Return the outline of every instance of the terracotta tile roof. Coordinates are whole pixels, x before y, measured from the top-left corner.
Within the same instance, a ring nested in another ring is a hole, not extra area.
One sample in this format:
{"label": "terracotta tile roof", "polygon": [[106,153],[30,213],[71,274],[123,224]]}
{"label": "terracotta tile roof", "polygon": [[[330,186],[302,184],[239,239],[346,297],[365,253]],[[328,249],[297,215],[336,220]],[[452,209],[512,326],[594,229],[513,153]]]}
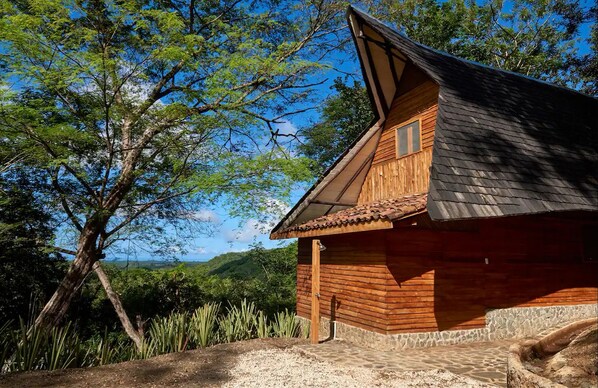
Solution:
{"label": "terracotta tile roof", "polygon": [[300,232],[363,223],[381,220],[391,222],[422,211],[426,209],[427,197],[427,193],[420,193],[407,195],[397,198],[390,199],[359,205],[314,219],[302,224],[294,225],[277,233]]}

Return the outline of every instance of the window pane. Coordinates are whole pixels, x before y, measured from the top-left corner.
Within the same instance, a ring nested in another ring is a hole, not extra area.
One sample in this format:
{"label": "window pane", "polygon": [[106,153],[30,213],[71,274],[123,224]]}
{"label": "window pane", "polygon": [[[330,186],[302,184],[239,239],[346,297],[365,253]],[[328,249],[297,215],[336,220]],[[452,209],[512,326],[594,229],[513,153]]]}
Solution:
{"label": "window pane", "polygon": [[419,121],[416,121],[410,125],[412,128],[412,135],[411,137],[412,141],[412,152],[415,152],[420,151],[421,147]]}
{"label": "window pane", "polygon": [[406,155],[408,152],[408,126],[405,126],[398,129],[398,155],[401,156]]}

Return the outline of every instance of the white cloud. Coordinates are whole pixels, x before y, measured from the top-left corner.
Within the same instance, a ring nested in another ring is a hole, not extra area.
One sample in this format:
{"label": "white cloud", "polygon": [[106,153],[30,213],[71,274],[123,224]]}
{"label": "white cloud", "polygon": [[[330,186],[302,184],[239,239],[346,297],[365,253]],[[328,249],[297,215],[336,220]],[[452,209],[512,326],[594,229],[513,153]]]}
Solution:
{"label": "white cloud", "polygon": [[278,129],[280,134],[285,135],[294,135],[296,134],[298,130],[296,126],[291,122],[287,120],[285,120],[275,125],[276,129]]}
{"label": "white cloud", "polygon": [[255,219],[248,219],[238,230],[226,230],[222,232],[227,242],[242,242],[246,243],[254,241],[258,236],[264,233],[268,228],[267,223],[266,225]]}
{"label": "white cloud", "polygon": [[181,218],[202,222],[216,223],[220,222],[220,218],[217,213],[209,209],[201,209],[196,211],[190,212],[186,212],[181,214]]}

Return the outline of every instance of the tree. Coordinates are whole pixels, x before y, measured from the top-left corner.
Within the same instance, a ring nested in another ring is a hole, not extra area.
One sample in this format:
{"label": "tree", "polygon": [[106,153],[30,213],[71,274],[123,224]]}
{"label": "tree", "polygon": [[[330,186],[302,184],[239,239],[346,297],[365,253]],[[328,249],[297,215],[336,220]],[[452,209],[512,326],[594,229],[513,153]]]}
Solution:
{"label": "tree", "polygon": [[[325,1],[305,2],[273,1],[253,4],[236,1],[157,0],[87,1],[77,0],[0,0],[0,30],[2,73],[0,92],[0,137],[23,156],[19,169],[44,174],[44,178],[31,187],[69,224],[75,241],[74,258],[61,284],[36,319],[36,326],[47,327],[60,323],[74,295],[94,266],[119,240],[140,236],[145,247],[165,233],[169,222],[194,220],[193,211],[225,194],[233,212],[267,210],[269,199],[287,196],[291,182],[308,177],[304,161],[292,158],[279,146],[272,126],[294,111],[302,109],[315,81],[310,77],[322,67],[315,61],[339,43],[335,36],[344,6]],[[265,150],[266,143],[276,145]]]}
{"label": "tree", "polygon": [[592,96],[598,96],[598,9],[598,4],[595,4],[593,8],[591,8],[585,13],[584,18],[588,23],[591,23],[590,34],[586,42],[590,51],[578,58],[572,58],[574,73],[577,78],[573,83],[579,86],[580,90],[585,93]]}
{"label": "tree", "polygon": [[337,78],[331,88],[337,93],[324,101],[323,107],[320,111],[321,117],[320,121],[312,126],[306,128],[302,133],[305,139],[299,147],[300,152],[315,161],[315,173],[322,173],[351,143],[371,122],[373,116],[370,103],[365,88],[355,81],[352,86],[344,85],[342,78]]}
{"label": "tree", "polygon": [[0,323],[18,317],[29,319],[34,311],[36,305],[44,301],[55,289],[64,273],[65,261],[59,254],[47,251],[44,246],[50,243],[54,236],[51,226],[51,216],[44,211],[31,193],[20,189],[16,183],[0,180]]}
{"label": "tree", "polygon": [[570,85],[571,79],[572,59],[579,56],[576,40],[580,38],[580,25],[583,21],[584,9],[578,0],[516,0],[512,1],[488,0],[481,2],[470,0],[450,0],[443,2],[432,0],[408,0],[400,2],[385,0],[381,2],[371,3],[371,12],[396,26],[409,37],[419,42],[454,55],[505,70],[511,71],[562,85]]}
{"label": "tree", "polygon": [[[402,32],[415,41],[463,58],[559,84],[575,88],[597,96],[596,83],[596,8],[584,9],[577,0],[517,0],[509,2],[498,0],[475,1],[471,0],[408,0],[400,1],[384,0],[366,2],[366,6],[373,15],[397,27]],[[337,93],[324,102],[319,121],[305,130],[305,142],[299,149],[304,155],[314,160],[317,165],[325,167],[331,164],[355,139],[371,118],[370,107],[365,89],[355,83],[351,86],[343,85],[338,79],[334,86]],[[591,52],[584,56],[579,55],[580,24],[587,18],[594,21],[590,42]],[[323,168],[315,172],[321,173]]]}

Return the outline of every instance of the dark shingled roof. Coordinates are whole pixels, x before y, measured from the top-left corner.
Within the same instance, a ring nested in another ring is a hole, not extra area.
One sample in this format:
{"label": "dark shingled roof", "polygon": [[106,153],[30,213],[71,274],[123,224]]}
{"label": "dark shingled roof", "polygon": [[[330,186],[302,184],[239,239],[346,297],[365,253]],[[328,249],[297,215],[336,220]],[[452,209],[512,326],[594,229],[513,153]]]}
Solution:
{"label": "dark shingled roof", "polygon": [[489,217],[557,211],[587,210],[598,211],[598,100],[589,96],[514,73],[506,72],[468,61],[419,45],[368,15],[354,9],[350,9],[361,21],[370,26],[418,67],[428,74],[440,87],[439,105],[433,151],[430,186],[427,205],[431,218],[441,220]]}
{"label": "dark shingled roof", "polygon": [[426,210],[427,193],[423,193],[415,194],[405,195],[398,198],[383,200],[366,204],[358,205],[354,207],[316,218],[300,225],[295,225],[281,231],[280,233],[299,232],[358,224],[381,220],[393,222]]}

